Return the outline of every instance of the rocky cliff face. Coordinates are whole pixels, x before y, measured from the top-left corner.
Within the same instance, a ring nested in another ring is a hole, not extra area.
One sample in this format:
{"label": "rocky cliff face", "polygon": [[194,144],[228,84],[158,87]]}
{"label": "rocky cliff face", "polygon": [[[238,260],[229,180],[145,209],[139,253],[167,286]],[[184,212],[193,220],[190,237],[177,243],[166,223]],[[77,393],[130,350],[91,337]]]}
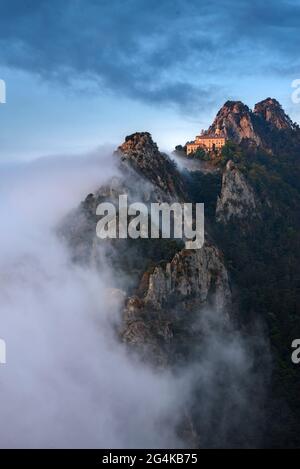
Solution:
{"label": "rocky cliff face", "polygon": [[[275,100],[269,99],[255,105],[253,112],[240,102],[227,102],[219,112],[210,130],[223,129],[227,136],[238,144],[228,148],[234,154],[220,155],[220,159],[214,162],[207,162],[218,174],[200,171],[179,172],[169,158],[159,152],[149,133],[137,133],[127,137],[114,156],[120,163],[120,176],[86,197],[76,212],[71,214],[63,231],[72,249],[75,261],[91,263],[98,269],[113,271],[112,286],[117,296],[122,299],[121,324],[116,333],[128,349],[137,352],[142,359],[162,368],[171,368],[177,372],[195,364],[195,378],[192,398],[185,412],[192,431],[187,432],[187,441],[197,445],[249,446],[253,445],[257,434],[256,415],[249,403],[253,395],[257,396],[264,382],[253,380],[249,369],[258,369],[261,364],[263,376],[270,362],[263,362],[264,348],[260,346],[255,326],[257,319],[263,322],[275,353],[273,357],[274,378],[268,400],[257,407],[257,414],[264,415],[263,409],[267,408],[267,422],[264,443],[268,446],[297,445],[297,440],[291,444],[290,436],[299,425],[299,374],[293,367],[285,348],[300,331],[298,317],[299,264],[300,146],[299,132]],[[183,250],[183,245],[174,240],[110,240],[104,245],[96,236],[96,206],[105,200],[117,203],[118,194],[128,194],[129,202],[138,200],[146,203],[164,201],[204,202],[210,211],[205,210],[208,233],[203,249],[193,251]],[[211,319],[215,310],[222,321],[221,334],[216,335],[209,350],[209,366],[202,367],[203,347],[209,334],[201,321],[203,317]],[[236,356],[236,326],[232,335],[227,333],[232,325],[231,319],[237,320],[247,340],[247,350]],[[254,346],[254,359],[250,364],[247,353]],[[245,413],[235,412],[243,400]],[[213,386],[207,387],[205,382],[213,377]],[[226,430],[220,423],[220,415],[227,424]],[[287,392],[287,383],[297,383]],[[247,358],[239,369],[239,362],[242,357]],[[223,414],[224,406],[228,401],[227,412]],[[248,432],[253,419],[253,431]],[[234,361],[227,361],[228,353]],[[221,430],[216,438],[216,428]],[[197,374],[199,364],[202,371]],[[235,344],[230,348],[231,339]],[[207,432],[207,420],[210,426]]]}
{"label": "rocky cliff face", "polygon": [[215,133],[218,129],[222,131],[226,137],[234,142],[239,144],[243,142],[253,146],[260,147],[270,151],[274,150],[274,144],[278,137],[278,131],[292,131],[298,128],[285,113],[278,101],[269,97],[267,99],[256,104],[253,111],[240,101],[227,101],[219,111],[213,123],[209,128],[208,132]]}
{"label": "rocky cliff face", "polygon": [[221,130],[227,138],[239,144],[244,139],[249,139],[258,145],[262,144],[261,137],[257,131],[253,114],[249,108],[240,101],[227,101],[217,114],[217,115],[213,123],[209,128],[209,132],[215,133],[217,129]]}
{"label": "rocky cliff face", "polygon": [[[299,130],[275,99],[268,98],[255,105],[253,112],[246,106],[240,102],[227,102],[219,112],[210,130],[214,131],[218,128],[224,129],[227,138],[241,144],[240,148],[244,148],[243,144],[249,144],[252,149],[254,144],[264,152],[274,154],[285,151],[289,148],[292,152],[299,144]],[[216,215],[216,220],[224,224],[236,221],[250,221],[261,216],[261,202],[250,183],[240,169],[238,164],[228,161],[222,179],[222,186],[221,193],[217,200]],[[271,203],[266,195],[264,198],[264,206],[270,207]],[[249,155],[249,146],[245,146]]]}
{"label": "rocky cliff face", "polygon": [[165,194],[178,199],[184,199],[184,191],[180,176],[174,164],[167,155],[163,154],[159,151],[157,146],[148,132],[136,133],[126,137],[125,142],[118,148],[117,153],[123,164],[131,168],[157,188],[161,189]]}
{"label": "rocky cliff face", "polygon": [[198,306],[209,302],[210,296],[217,310],[221,312],[226,310],[230,304],[230,292],[228,276],[221,253],[215,246],[206,243],[202,249],[193,251],[189,250],[183,250],[176,254],[172,260],[163,267],[158,265],[149,276],[148,284],[145,289],[144,296],[145,304],[150,305],[156,309],[161,309],[173,300],[181,302],[196,302]]}
{"label": "rocky cliff face", "polygon": [[[117,206],[119,195],[127,194],[129,204],[136,201],[144,203],[148,206],[152,203],[179,201],[186,200],[182,179],[175,165],[167,155],[161,153],[149,133],[143,132],[128,136],[112,157],[117,158],[117,165],[119,169],[119,175],[111,179],[107,184],[100,187],[93,193],[89,194],[76,210],[68,216],[61,228],[62,234],[68,239],[72,249],[74,260],[81,262],[97,262],[99,240],[96,236],[96,226],[98,219],[96,215],[96,207],[103,202],[110,202]],[[134,260],[139,264],[139,268],[143,268],[148,262],[157,260],[157,256],[164,250],[174,254],[175,247],[164,240],[159,240],[159,246],[152,247],[158,242],[150,243],[150,240],[129,240],[118,240],[118,244],[108,239],[105,245],[112,245],[110,250],[114,253],[113,260],[120,259],[131,266],[135,273],[137,269],[132,265]]]}
{"label": "rocky cliff face", "polygon": [[282,107],[276,99],[269,98],[256,104],[254,108],[254,114],[260,118],[261,120],[266,122],[271,125],[271,127],[275,128],[279,130],[288,129],[293,129],[294,125],[292,121],[282,108]]}
{"label": "rocky cliff face", "polygon": [[217,200],[216,215],[216,219],[217,221],[225,224],[231,221],[232,222],[240,220],[250,220],[259,216],[259,204],[255,195],[254,191],[251,186],[247,181],[245,177],[232,161],[228,161],[224,173],[223,173],[221,193]]}
{"label": "rocky cliff face", "polygon": [[[221,252],[213,245],[206,243],[202,249],[194,251],[184,250],[177,253],[171,261],[162,265],[158,264],[143,274],[137,293],[127,299],[124,317],[124,325],[122,336],[125,342],[140,348],[151,361],[163,366],[176,364],[176,360],[184,361],[192,350],[186,350],[194,343],[189,340],[201,340],[202,331],[197,328],[197,321],[203,308],[210,308],[223,315],[224,322],[228,321],[231,305],[231,293],[228,275]],[[186,343],[183,349],[181,343]]]}
{"label": "rocky cliff face", "polygon": [[[231,294],[228,275],[221,251],[208,240],[201,250],[182,250],[182,243],[167,239],[107,240],[105,247],[105,262],[118,271],[118,278],[112,287],[122,289],[125,299],[121,335],[124,342],[139,349],[139,353],[152,362],[166,365],[174,363],[174,357],[184,355],[179,344],[188,343],[191,334],[200,341],[200,331],[194,328],[203,308],[212,308],[224,315],[224,320],[230,316]],[[103,260],[103,241],[96,238],[96,207],[100,202],[109,201],[116,204],[119,194],[127,194],[129,201],[140,201],[146,203],[161,201],[188,201],[185,191],[182,177],[171,160],[165,155],[159,152],[149,133],[136,133],[126,138],[114,156],[120,159],[120,169],[121,175],[98,189],[95,194],[89,194],[72,218],[80,221],[72,223],[68,220],[69,236],[75,259],[93,263],[101,268]],[[143,349],[148,352],[143,355]]]}

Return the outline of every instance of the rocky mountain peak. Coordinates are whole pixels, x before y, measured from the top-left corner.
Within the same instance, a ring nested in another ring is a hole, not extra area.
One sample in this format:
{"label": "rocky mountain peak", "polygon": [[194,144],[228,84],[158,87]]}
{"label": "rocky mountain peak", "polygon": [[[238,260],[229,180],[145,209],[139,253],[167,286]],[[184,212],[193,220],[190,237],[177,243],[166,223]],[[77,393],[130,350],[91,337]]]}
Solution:
{"label": "rocky mountain peak", "polygon": [[261,139],[255,128],[255,124],[252,111],[246,105],[240,101],[227,101],[219,111],[213,123],[209,129],[209,133],[215,133],[221,130],[225,137],[239,144],[244,139],[249,139],[253,141],[259,146],[261,143]]}
{"label": "rocky mountain peak", "polygon": [[249,107],[242,102],[240,101],[232,101],[228,100],[222,107],[219,111],[217,115],[218,116],[224,116],[229,114],[230,113],[240,114],[245,113],[243,114],[248,114],[250,111]]}
{"label": "rocky mountain peak", "polygon": [[282,108],[279,102],[275,99],[271,98],[268,98],[256,104],[254,110],[254,114],[262,118],[267,122],[268,122],[274,127],[280,130],[283,129],[289,129],[295,127],[292,121]]}
{"label": "rocky mountain peak", "polygon": [[126,137],[124,142],[120,145],[118,149],[123,155],[125,159],[132,159],[136,156],[142,154],[144,155],[144,158],[150,158],[154,157],[159,152],[157,145],[153,140],[151,134],[148,132],[137,132]]}
{"label": "rocky mountain peak", "polygon": [[215,119],[208,132],[213,134],[220,131],[224,134],[226,138],[236,143],[248,142],[248,144],[262,147],[268,151],[273,152],[274,146],[276,142],[276,132],[284,130],[296,130],[297,127],[285,112],[279,102],[276,99],[268,98],[256,104],[253,111],[241,101],[227,101],[221,108],[217,114]]}
{"label": "rocky mountain peak", "polygon": [[185,197],[180,175],[175,165],[167,155],[159,151],[157,144],[153,140],[151,134],[147,132],[138,132],[126,137],[124,142],[118,148],[116,153],[121,159],[122,163],[134,169],[137,173],[141,175],[157,187],[172,197],[181,199]]}

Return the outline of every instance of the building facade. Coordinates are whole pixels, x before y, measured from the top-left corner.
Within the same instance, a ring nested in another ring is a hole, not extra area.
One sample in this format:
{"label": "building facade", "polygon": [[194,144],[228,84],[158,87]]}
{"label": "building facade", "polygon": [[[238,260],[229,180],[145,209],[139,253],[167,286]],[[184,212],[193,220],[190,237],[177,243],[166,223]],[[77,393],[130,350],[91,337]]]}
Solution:
{"label": "building facade", "polygon": [[226,143],[226,139],[224,135],[220,132],[214,134],[209,134],[203,133],[196,137],[194,141],[187,143],[186,147],[187,149],[187,155],[194,153],[197,149],[201,148],[207,151],[212,151],[221,149]]}

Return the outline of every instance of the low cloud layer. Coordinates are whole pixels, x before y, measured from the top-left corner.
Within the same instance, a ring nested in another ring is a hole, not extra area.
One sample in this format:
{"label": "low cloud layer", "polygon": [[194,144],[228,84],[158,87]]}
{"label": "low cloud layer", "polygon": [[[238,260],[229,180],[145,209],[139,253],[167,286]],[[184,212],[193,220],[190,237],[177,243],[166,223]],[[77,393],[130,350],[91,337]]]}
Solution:
{"label": "low cloud layer", "polygon": [[[7,364],[0,367],[1,398],[0,403],[0,447],[7,448],[158,447],[182,447],[187,443],[178,437],[177,429],[189,408],[198,417],[201,446],[230,445],[236,426],[244,437],[239,443],[244,444],[249,436],[257,442],[259,435],[255,433],[262,394],[260,377],[253,369],[253,345],[236,333],[224,331],[218,318],[211,312],[201,313],[199,326],[204,332],[204,338],[191,365],[173,375],[170,371],[159,372],[142,364],[128,353],[115,336],[115,326],[119,320],[119,304],[112,300],[110,287],[115,273],[108,268],[100,272],[72,264],[67,249],[56,236],[55,228],[62,217],[78,204],[84,197],[117,172],[111,156],[102,150],[97,154],[82,158],[47,158],[31,163],[1,167],[0,190],[0,214],[2,222],[0,236],[0,335],[7,343]],[[256,402],[250,404],[252,392],[256,392]]]}
{"label": "low cloud layer", "polygon": [[176,441],[173,432],[174,425],[162,427],[162,434],[158,434],[156,426],[164,418],[170,418],[170,408],[174,409],[175,389],[171,378],[159,375],[128,359],[124,349],[115,339],[113,326],[118,319],[116,304],[112,303],[109,289],[109,271],[99,273],[72,265],[66,249],[57,238],[54,229],[60,218],[79,203],[84,196],[115,172],[110,158],[48,159],[26,165],[2,168],[0,213],[2,224],[0,239],[0,337],[5,339],[7,346],[7,364],[0,368],[1,393],[0,410],[1,427],[0,436],[0,447],[118,447],[174,445]]}

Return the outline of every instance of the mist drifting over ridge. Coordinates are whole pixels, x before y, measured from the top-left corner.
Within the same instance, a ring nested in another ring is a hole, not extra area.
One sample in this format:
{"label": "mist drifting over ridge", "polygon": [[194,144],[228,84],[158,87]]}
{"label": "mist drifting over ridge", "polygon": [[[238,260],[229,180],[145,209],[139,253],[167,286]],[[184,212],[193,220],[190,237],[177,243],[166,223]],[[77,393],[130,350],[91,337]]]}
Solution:
{"label": "mist drifting over ridge", "polygon": [[[201,326],[206,328],[207,336],[202,345],[202,359],[189,367],[174,374],[167,370],[159,372],[129,355],[114,333],[120,318],[120,304],[111,301],[112,276],[120,274],[108,267],[100,272],[90,268],[72,264],[67,248],[57,236],[55,228],[63,217],[76,207],[83,198],[118,172],[111,155],[100,151],[99,156],[68,158],[49,158],[31,163],[6,167],[1,176],[0,214],[3,222],[0,238],[0,263],[1,279],[0,302],[0,334],[7,342],[7,365],[0,370],[2,394],[0,405],[0,417],[3,424],[0,434],[0,446],[4,448],[111,447],[182,447],[185,443],[178,435],[177,429],[184,417],[187,404],[191,399],[196,374],[201,406],[203,444],[212,446],[214,440],[221,445],[226,445],[231,419],[239,426],[247,415],[249,395],[256,377],[252,375],[252,351],[241,336],[225,335],[218,318],[211,320],[209,311],[201,320]],[[214,408],[220,408],[222,425],[216,438],[213,430]],[[223,389],[224,385],[229,391],[224,401]]]}
{"label": "mist drifting over ridge", "polygon": [[[192,463],[202,449],[235,448],[300,448],[300,66],[299,45],[300,0],[213,0],[209,2],[198,0],[125,0],[0,0],[0,358],[0,450],[23,448],[92,448],[97,462],[131,463],[138,467],[153,450],[152,463]],[[141,460],[135,448],[145,449]],[[27,452],[17,452],[25,463]],[[75,463],[81,458],[74,452]]]}
{"label": "mist drifting over ridge", "polygon": [[[54,229],[60,218],[77,205],[86,193],[111,176],[115,171],[110,158],[82,159],[56,158],[6,169],[1,182],[1,216],[4,223],[1,232],[1,334],[6,340],[8,352],[8,364],[1,369],[2,397],[0,407],[2,426],[0,442],[2,447],[77,447],[126,446],[139,444],[159,445],[154,428],[148,428],[148,438],[141,431],[151,414],[162,415],[172,402],[172,390],[171,383],[130,362],[113,336],[112,324],[116,319],[116,312],[110,303],[106,288],[110,272],[105,272],[102,276],[95,272],[71,265],[66,249],[57,238]],[[148,403],[143,409],[136,409],[135,403],[142,394]],[[155,418],[150,418],[150,426],[154,424]],[[149,410],[153,399],[153,408]],[[141,443],[136,438],[140,435]]]}

